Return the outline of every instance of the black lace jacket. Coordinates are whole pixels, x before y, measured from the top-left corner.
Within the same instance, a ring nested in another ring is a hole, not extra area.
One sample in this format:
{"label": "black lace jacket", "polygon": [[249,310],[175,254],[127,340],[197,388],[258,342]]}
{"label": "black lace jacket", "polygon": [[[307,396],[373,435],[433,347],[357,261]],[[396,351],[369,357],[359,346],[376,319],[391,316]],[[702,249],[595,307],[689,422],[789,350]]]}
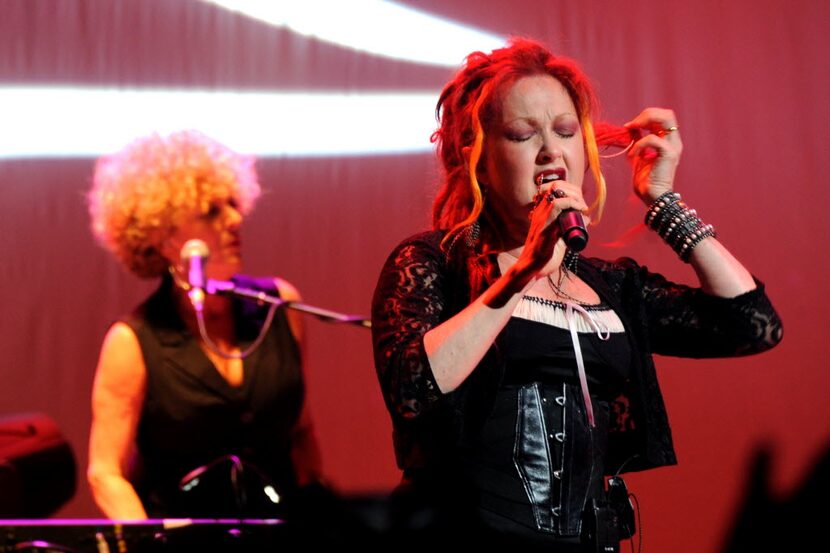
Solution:
{"label": "black lace jacket", "polygon": [[[484,279],[471,278],[466,262],[449,261],[439,247],[443,232],[433,231],[416,235],[402,242],[390,255],[380,275],[372,305],[373,344],[377,374],[393,424],[394,443],[398,466],[406,471],[434,470],[450,460],[455,449],[474,436],[488,415],[504,371],[499,337],[474,372],[452,393],[443,394],[437,386],[424,349],[423,334],[459,312],[490,285],[499,272],[493,259]],[[765,351],[782,340],[782,324],[759,282],[756,289],[732,299],[709,296],[696,288],[675,284],[626,258],[611,262],[585,257],[579,263],[579,274],[616,312],[623,322],[632,350],[632,374],[622,395],[614,401],[606,466],[613,473],[625,462],[625,471],[646,469],[676,463],[669,425],[651,354],[700,358],[748,355]]]}

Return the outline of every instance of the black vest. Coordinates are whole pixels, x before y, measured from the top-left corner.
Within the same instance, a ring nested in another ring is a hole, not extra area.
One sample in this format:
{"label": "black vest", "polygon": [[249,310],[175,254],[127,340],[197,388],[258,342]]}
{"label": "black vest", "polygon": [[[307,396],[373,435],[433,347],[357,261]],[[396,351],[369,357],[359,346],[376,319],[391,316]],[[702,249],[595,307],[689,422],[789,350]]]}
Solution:
{"label": "black vest", "polygon": [[[233,387],[220,375],[175,311],[171,279],[165,278],[158,290],[124,321],[134,330],[140,344],[147,372],[146,394],[137,433],[138,456],[133,481],[149,516],[200,516],[209,517],[266,514],[271,503],[262,491],[269,484],[282,495],[296,486],[290,456],[290,434],[298,419],[304,395],[299,351],[283,309],[277,312],[263,342],[243,361],[244,375],[241,386]],[[266,318],[268,307],[250,301],[234,300],[234,319],[240,349],[244,351],[256,338]],[[276,294],[273,280],[236,276],[234,282]],[[203,467],[209,467],[197,479],[182,483],[183,478]]]}

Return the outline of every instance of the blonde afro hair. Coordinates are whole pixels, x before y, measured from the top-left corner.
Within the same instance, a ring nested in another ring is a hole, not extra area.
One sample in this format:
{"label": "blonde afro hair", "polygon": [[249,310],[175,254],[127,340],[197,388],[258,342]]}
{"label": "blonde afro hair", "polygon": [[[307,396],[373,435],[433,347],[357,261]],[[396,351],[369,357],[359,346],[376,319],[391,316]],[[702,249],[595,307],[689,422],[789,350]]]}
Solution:
{"label": "blonde afro hair", "polygon": [[234,199],[243,215],[251,210],[260,192],[253,157],[240,155],[198,131],[179,131],[165,137],[155,134],[136,140],[118,153],[101,157],[96,164],[92,186],[87,196],[92,232],[101,244],[113,253],[132,272],[143,279],[157,277],[167,270],[168,262],[161,254],[161,246],[184,218],[200,213],[207,213],[212,203],[218,200]]}

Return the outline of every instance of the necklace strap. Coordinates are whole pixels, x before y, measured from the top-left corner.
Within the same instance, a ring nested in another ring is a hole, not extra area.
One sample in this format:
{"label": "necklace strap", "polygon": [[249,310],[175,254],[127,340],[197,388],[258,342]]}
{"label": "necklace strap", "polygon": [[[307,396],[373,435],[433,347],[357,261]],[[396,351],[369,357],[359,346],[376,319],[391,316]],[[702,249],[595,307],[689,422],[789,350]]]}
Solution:
{"label": "necklace strap", "polygon": [[578,299],[564,291],[552,278],[550,274],[547,277],[547,281],[550,287],[555,294],[560,297],[581,306],[586,306],[593,305],[588,302],[583,301]]}

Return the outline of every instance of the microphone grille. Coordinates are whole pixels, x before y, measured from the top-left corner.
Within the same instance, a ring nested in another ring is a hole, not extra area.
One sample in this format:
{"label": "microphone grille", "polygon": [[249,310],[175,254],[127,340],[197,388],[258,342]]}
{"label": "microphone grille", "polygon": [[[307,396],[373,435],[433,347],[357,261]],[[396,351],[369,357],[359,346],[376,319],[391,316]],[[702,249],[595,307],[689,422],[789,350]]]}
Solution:
{"label": "microphone grille", "polygon": [[199,239],[191,239],[186,242],[181,249],[180,256],[183,259],[189,259],[193,257],[207,258],[209,254],[209,250],[205,242]]}

